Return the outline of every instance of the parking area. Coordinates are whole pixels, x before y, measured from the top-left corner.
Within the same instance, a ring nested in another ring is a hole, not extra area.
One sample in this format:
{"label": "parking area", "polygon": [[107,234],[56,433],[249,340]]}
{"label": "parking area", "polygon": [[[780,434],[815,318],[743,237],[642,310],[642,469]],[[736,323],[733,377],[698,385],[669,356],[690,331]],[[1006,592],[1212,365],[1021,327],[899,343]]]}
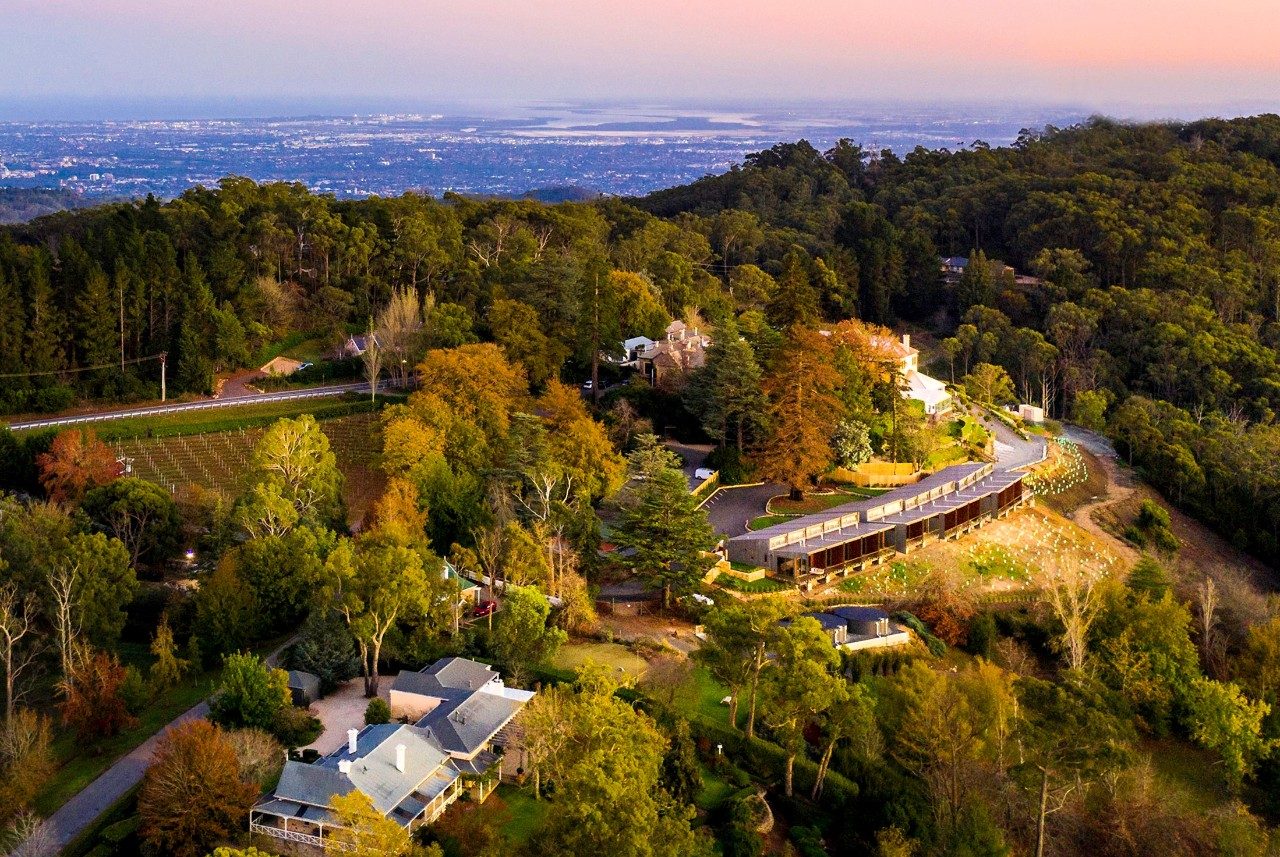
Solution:
{"label": "parking area", "polygon": [[[360,729],[364,727],[364,716],[369,700],[365,698],[363,679],[358,677],[343,683],[331,694],[313,703],[310,708],[313,714],[320,719],[323,729],[319,737],[304,749],[313,749],[321,755],[326,755],[343,746],[347,740],[347,730],[351,728]],[[379,696],[389,702],[389,690],[393,676],[382,676],[380,681]]]}

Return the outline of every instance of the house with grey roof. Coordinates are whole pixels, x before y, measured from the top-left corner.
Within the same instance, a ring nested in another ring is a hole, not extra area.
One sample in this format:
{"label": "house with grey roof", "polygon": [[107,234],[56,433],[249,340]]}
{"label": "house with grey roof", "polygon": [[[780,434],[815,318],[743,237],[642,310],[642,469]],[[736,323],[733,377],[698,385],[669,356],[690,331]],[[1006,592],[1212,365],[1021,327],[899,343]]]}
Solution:
{"label": "house with grey roof", "polygon": [[[894,623],[886,612],[878,608],[865,606],[838,606],[822,611],[808,612],[800,615],[816,620],[835,648],[853,651],[874,648],[889,647],[908,644],[911,640],[910,632],[904,627]],[[786,627],[793,619],[783,619],[779,624]]]}
{"label": "house with grey roof", "polygon": [[276,789],[252,807],[250,831],[292,841],[325,847],[337,822],[332,812],[334,797],[359,790],[385,815],[408,829],[433,822],[467,788],[478,801],[486,798],[498,778],[514,775],[525,761],[512,720],[535,694],[506,686],[492,667],[462,658],[445,658],[419,672],[401,672],[391,687],[393,715],[408,721],[372,725],[348,730],[348,744],[313,763],[287,761]]}
{"label": "house with grey roof", "polygon": [[305,707],[321,698],[319,677],[311,673],[298,670],[288,670],[288,687],[291,693],[292,701],[295,706]]}

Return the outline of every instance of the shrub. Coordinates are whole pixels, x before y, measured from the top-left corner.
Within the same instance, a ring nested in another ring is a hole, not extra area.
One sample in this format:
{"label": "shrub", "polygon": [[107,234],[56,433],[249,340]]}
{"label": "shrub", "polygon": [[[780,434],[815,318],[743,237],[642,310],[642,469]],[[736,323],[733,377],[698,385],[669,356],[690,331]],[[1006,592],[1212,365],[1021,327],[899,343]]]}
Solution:
{"label": "shrub", "polygon": [[758,857],[763,854],[764,842],[757,829],[761,819],[758,810],[759,798],[754,793],[731,800],[728,809],[728,822],[723,834],[722,843],[724,857]]}
{"label": "shrub", "polygon": [[366,725],[384,724],[389,722],[391,718],[391,711],[387,702],[380,698],[375,698],[370,700],[366,708],[364,718]]}
{"label": "shrub", "polygon": [[990,612],[984,612],[976,615],[971,619],[968,633],[967,650],[972,654],[991,660],[997,637],[996,625],[995,620]]}
{"label": "shrub", "polygon": [[801,857],[828,857],[828,853],[823,845],[821,830],[815,826],[798,826],[791,829],[791,841],[795,846]]}
{"label": "shrub", "polygon": [[305,709],[292,706],[287,706],[278,713],[272,732],[286,747],[300,747],[311,743],[319,736],[323,729],[321,721]]}
{"label": "shrub", "polygon": [[[219,689],[210,702],[210,718],[221,725],[232,727],[255,727],[275,732],[282,713],[291,707],[291,695],[287,685],[287,674],[283,670],[273,669],[252,654],[233,654],[226,657]],[[284,736],[280,735],[282,741],[290,744]]]}
{"label": "shrub", "polygon": [[129,713],[137,716],[149,702],[151,697],[149,686],[138,669],[132,665],[127,665],[125,669],[125,675],[120,687],[120,695]]}
{"label": "shrub", "polygon": [[942,657],[945,653],[947,648],[946,644],[932,633],[919,618],[909,612],[900,611],[893,614],[893,619],[905,625],[920,637],[931,654],[937,657]]}

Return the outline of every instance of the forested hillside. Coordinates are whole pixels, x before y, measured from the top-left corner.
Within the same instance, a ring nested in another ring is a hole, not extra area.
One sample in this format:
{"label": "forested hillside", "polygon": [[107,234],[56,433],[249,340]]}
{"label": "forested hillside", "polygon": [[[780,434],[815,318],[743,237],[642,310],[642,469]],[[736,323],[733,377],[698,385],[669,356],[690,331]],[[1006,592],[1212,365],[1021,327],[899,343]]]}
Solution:
{"label": "forested hillside", "polygon": [[[120,203],[48,217],[0,232],[0,404],[9,411],[56,410],[78,397],[141,398],[156,394],[155,366],[131,361],[168,352],[171,390],[207,392],[216,373],[252,364],[277,344],[303,333],[334,344],[369,325],[397,293],[414,290],[424,308],[427,348],[491,338],[523,363],[535,387],[556,376],[586,377],[593,355],[631,334],[658,334],[667,318],[695,311],[712,326],[734,321],[765,368],[793,327],[858,317],[874,323],[917,322],[939,332],[954,376],[987,362],[1007,368],[1022,398],[1112,434],[1121,450],[1172,498],[1261,555],[1274,559],[1280,549],[1280,433],[1273,423],[1280,392],[1280,116],[1138,127],[1099,120],[1077,127],[1024,133],[1012,147],[914,152],[902,159],[844,142],[824,155],[803,142],[761,152],[730,172],[638,200],[559,204],[418,197],[340,201],[295,186],[226,178],[217,189],[194,188],[172,202]],[[939,273],[940,255],[974,260],[958,284],[946,285]],[[707,424],[705,409],[684,420],[668,410],[668,424]],[[998,259],[1035,279],[1018,278],[979,259]]]}

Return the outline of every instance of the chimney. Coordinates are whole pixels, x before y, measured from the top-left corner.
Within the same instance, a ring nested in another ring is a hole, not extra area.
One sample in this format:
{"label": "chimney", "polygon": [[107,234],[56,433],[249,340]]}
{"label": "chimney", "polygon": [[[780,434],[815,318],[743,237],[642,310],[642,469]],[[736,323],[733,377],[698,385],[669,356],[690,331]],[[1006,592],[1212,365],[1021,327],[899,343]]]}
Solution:
{"label": "chimney", "polygon": [[905,348],[910,348],[910,334],[902,334],[902,343]]}
{"label": "chimney", "polygon": [[352,767],[352,762],[349,760],[340,760],[338,766],[339,774],[349,774]]}
{"label": "chimney", "polygon": [[348,752],[353,755],[357,754],[358,748],[358,730],[353,728],[347,730],[348,742]]}
{"label": "chimney", "polygon": [[398,744],[395,748],[396,757],[395,758],[395,764],[398,771],[402,773],[405,772],[406,766],[406,746],[402,744]]}

